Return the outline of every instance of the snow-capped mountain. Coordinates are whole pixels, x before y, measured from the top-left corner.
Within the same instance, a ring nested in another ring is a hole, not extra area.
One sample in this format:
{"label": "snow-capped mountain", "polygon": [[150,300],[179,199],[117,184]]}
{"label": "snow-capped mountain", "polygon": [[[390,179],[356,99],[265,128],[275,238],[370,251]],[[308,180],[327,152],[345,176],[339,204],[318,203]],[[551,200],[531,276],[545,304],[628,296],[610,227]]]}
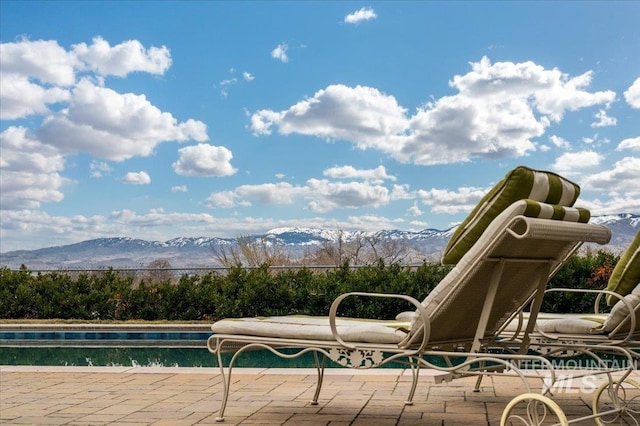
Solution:
{"label": "snow-capped mountain", "polygon": [[[18,268],[24,264],[30,269],[48,269],[71,268],[89,269],[110,267],[119,268],[138,268],[158,260],[164,260],[174,267],[221,266],[214,252],[229,247],[237,247],[238,239],[234,238],[200,237],[180,237],[163,242],[119,237],[88,240],[75,244],[31,250],[12,251],[0,254],[0,266]],[[281,247],[294,257],[330,244],[360,242],[365,241],[370,244],[378,244],[382,242],[393,242],[400,243],[410,248],[411,252],[410,261],[419,262],[424,259],[431,261],[437,260],[455,228],[445,230],[427,229],[416,232],[396,230],[386,230],[374,232],[316,229],[312,228],[285,227],[273,229],[262,235],[242,237],[245,241]],[[605,248],[614,252],[620,252],[628,246],[640,228],[640,214],[619,214],[593,217],[590,222],[605,225],[612,230],[612,240]]]}
{"label": "snow-capped mountain", "polygon": [[602,224],[612,230],[612,237],[609,245],[616,246],[623,249],[627,247],[640,228],[640,215],[634,214],[620,214],[616,215],[597,216],[592,218],[590,223]]}

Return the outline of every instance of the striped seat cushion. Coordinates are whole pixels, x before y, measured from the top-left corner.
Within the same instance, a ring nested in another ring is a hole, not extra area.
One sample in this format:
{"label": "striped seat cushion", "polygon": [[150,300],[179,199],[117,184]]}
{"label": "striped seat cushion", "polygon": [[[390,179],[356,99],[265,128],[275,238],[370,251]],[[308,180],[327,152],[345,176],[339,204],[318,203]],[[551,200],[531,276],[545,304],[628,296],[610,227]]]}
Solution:
{"label": "striped seat cushion", "polygon": [[[640,285],[640,231],[639,231],[629,247],[621,257],[613,271],[608,283],[607,290],[618,293],[622,296],[626,296],[638,285]],[[607,296],[607,301],[610,306],[616,303],[617,299],[612,296]]]}
{"label": "striped seat cushion", "polygon": [[580,192],[578,185],[552,172],[534,170],[523,166],[519,166],[511,171],[495,186],[486,194],[470,214],[455,231],[443,253],[442,264],[456,264],[462,257],[476,242],[490,223],[503,211],[513,203],[519,200],[528,199],[556,206],[556,208],[573,206]]}

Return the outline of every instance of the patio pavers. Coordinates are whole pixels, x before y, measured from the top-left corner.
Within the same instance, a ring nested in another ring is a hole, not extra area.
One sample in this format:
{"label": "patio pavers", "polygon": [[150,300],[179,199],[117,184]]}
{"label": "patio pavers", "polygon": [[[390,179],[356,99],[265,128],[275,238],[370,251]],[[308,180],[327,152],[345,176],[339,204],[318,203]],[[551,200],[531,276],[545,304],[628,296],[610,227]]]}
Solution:
{"label": "patio pavers", "polygon": [[[498,424],[502,411],[508,402],[524,388],[518,379],[494,376],[483,379],[481,392],[473,392],[475,379],[467,378],[434,385],[429,372],[421,379],[412,405],[403,404],[410,387],[409,373],[402,370],[385,369],[362,371],[342,369],[327,369],[318,406],[308,403],[314,392],[316,372],[308,369],[234,369],[233,384],[223,424],[298,425],[424,425]],[[41,367],[0,366],[0,423],[4,425],[181,425],[214,424],[222,394],[221,376],[216,368]],[[576,388],[570,388],[556,394],[554,400],[572,416],[590,415],[591,394]],[[539,391],[540,381],[531,381],[533,388]],[[640,373],[636,370],[633,375],[636,381],[640,380]]]}

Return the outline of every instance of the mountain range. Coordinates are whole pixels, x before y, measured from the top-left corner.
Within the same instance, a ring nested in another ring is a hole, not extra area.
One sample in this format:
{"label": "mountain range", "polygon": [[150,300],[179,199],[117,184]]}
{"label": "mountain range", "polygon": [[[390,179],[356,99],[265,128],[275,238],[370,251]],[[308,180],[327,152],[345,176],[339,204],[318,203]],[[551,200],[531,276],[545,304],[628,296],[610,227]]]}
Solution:
{"label": "mountain range", "polygon": [[[198,237],[181,237],[162,242],[120,237],[89,240],[74,244],[30,250],[23,250],[0,253],[0,266],[16,269],[23,265],[32,270],[63,269],[92,269],[109,267],[118,268],[142,268],[159,259],[174,268],[205,267],[222,266],[214,253],[221,250],[237,248],[238,238]],[[408,248],[408,255],[404,260],[408,263],[418,263],[424,260],[436,262],[456,227],[445,230],[427,229],[417,232],[389,230],[375,232],[349,231],[306,228],[278,228],[269,231],[265,234],[242,237],[244,241],[255,242],[284,250],[294,258],[329,245],[356,243],[365,240],[380,243],[398,243]],[[640,214],[617,214],[592,217],[591,223],[603,224],[612,230],[612,239],[605,249],[615,252],[621,252],[628,246],[640,228]]]}

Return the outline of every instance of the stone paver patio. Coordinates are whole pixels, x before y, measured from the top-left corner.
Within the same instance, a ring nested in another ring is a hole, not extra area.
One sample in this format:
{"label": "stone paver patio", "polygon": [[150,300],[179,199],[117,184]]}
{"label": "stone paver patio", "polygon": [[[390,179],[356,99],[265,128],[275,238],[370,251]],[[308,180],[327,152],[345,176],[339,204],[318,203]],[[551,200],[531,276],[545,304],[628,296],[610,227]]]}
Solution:
{"label": "stone paver patio", "polygon": [[[498,425],[505,405],[516,395],[524,391],[523,384],[514,378],[487,377],[483,380],[481,392],[473,393],[474,377],[438,384],[430,377],[422,377],[412,405],[403,404],[410,388],[410,377],[407,371],[386,369],[359,371],[340,369],[327,370],[318,406],[308,403],[313,394],[316,376],[313,369],[234,369],[233,383],[224,422],[217,424],[292,425]],[[177,425],[214,424],[222,393],[221,377],[217,369],[209,368],[47,367],[0,366],[0,424],[7,425]],[[589,415],[592,395],[575,382],[556,392],[555,399],[570,417]],[[640,381],[640,373],[634,371],[633,378]],[[540,381],[530,382],[539,391]],[[594,424],[588,420],[579,424]]]}

